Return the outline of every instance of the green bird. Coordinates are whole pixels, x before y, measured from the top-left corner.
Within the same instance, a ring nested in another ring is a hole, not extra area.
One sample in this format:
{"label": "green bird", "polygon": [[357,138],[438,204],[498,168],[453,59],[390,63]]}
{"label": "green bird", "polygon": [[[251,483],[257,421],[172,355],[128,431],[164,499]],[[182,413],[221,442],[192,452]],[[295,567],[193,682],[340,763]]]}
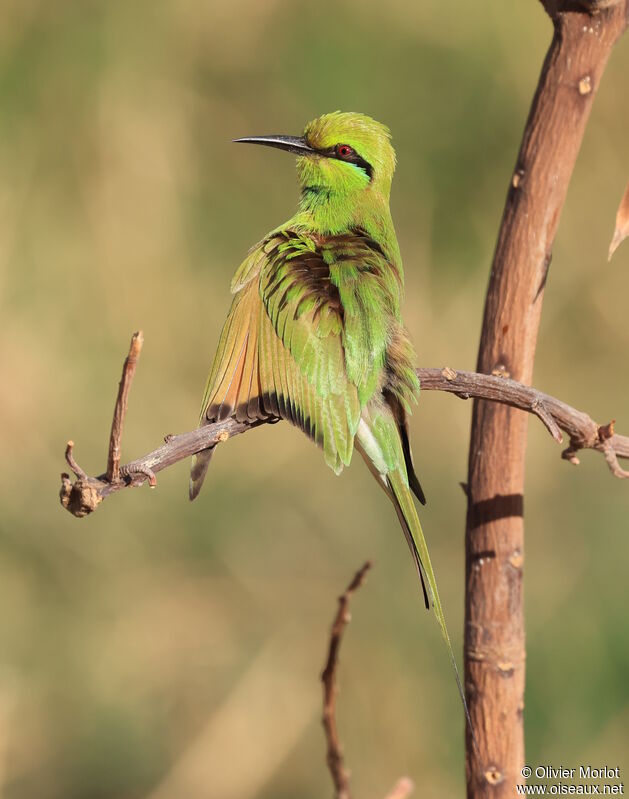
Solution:
{"label": "green bird", "polygon": [[[363,114],[334,112],[309,122],[301,137],[275,135],[244,138],[235,141],[278,148],[296,154],[301,196],[297,213],[252,248],[230,283],[234,300],[224,326],[203,397],[200,425],[232,418],[253,423],[285,419],[302,430],[323,449],[325,461],[338,475],[350,462],[356,448],[394,506],[420,577],[427,609],[432,604],[451,661],[468,721],[469,717],[432,566],[412,494],[424,505],[426,499],[414,470],[409,438],[408,417],[419,393],[415,354],[400,313],[403,290],[403,269],[388,200],[396,161],[388,128]],[[213,453],[213,447],[196,454],[191,470],[190,499],[198,496]]]}

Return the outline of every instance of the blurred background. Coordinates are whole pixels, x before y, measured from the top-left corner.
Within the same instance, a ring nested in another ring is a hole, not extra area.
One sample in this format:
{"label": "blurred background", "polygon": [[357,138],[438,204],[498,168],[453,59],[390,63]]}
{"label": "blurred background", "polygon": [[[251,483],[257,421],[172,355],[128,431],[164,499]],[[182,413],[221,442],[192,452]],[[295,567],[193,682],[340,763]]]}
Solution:
{"label": "blurred background", "polygon": [[[305,437],[285,424],[251,432],[220,448],[199,501],[187,502],[187,462],[158,475],[158,488],[123,492],[82,522],[62,510],[57,495],[66,440],[75,439],[77,460],[92,474],[102,472],[117,381],[132,331],[144,329],[145,346],[131,395],[122,453],[126,461],[156,447],[164,434],[192,429],[222,322],[230,305],[229,279],[251,244],[293,213],[297,196],[293,159],[288,154],[230,144],[235,136],[300,132],[306,120],[335,109],[364,111],[392,127],[399,165],[391,201],[407,275],[405,317],[424,365],[474,368],[489,264],[508,182],[551,29],[540,4],[339,0],[242,2],[3,0],[0,5],[0,509],[0,796],[4,799],[313,798],[331,795],[320,722],[320,672],[337,595],[367,557],[376,565],[356,599],[342,654],[339,723],[357,796],[381,797],[401,773],[414,778],[421,796],[460,797],[464,793],[462,710],[435,620],[424,612],[411,559],[391,508],[360,461],[337,479]],[[629,717],[627,593],[629,486],[612,478],[600,454],[585,452],[578,470],[560,460],[560,450],[537,421],[531,420],[526,500],[527,758],[531,764],[627,766]],[[596,102],[562,219],[548,282],[535,377],[536,386],[629,433],[626,299],[629,293],[629,243],[606,261],[617,206],[629,174],[628,39],[615,50]],[[411,423],[416,457],[429,504],[422,514],[457,655],[461,648],[466,461],[471,403],[426,392]]]}

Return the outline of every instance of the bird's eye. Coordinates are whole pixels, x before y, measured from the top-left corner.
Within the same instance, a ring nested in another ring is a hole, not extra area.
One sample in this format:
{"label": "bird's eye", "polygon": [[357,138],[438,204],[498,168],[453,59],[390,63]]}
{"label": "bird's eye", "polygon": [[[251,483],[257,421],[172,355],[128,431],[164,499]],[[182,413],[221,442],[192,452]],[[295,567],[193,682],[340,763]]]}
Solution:
{"label": "bird's eye", "polygon": [[335,147],[337,156],[344,159],[348,158],[354,155],[354,151],[352,147],[346,144],[340,144]]}

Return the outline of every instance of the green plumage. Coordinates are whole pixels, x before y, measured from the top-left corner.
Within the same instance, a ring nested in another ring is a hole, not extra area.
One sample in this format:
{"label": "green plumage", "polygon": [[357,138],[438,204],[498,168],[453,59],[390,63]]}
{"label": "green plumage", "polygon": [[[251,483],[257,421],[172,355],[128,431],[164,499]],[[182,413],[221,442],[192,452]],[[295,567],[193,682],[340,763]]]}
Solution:
{"label": "green plumage", "polygon": [[[201,425],[230,417],[245,421],[285,419],[300,428],[323,449],[325,461],[338,474],[350,461],[356,447],[394,506],[418,570],[427,607],[432,604],[453,665],[462,699],[463,694],[428,551],[411,493],[426,502],[414,471],[408,436],[407,416],[419,392],[414,352],[400,315],[404,275],[388,203],[395,158],[387,128],[363,115],[336,112],[317,119],[306,127],[303,137],[262,137],[246,140],[296,152],[302,198],[296,215],[261,241],[250,252],[232,280],[233,304],[223,329],[202,402]],[[191,471],[190,496],[194,500],[201,487],[213,450],[197,454]]]}

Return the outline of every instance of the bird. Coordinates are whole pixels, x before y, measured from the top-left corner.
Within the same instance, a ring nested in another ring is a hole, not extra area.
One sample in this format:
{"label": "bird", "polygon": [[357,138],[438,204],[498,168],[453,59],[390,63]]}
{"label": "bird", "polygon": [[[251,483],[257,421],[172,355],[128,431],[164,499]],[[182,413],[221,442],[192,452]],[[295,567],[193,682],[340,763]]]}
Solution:
{"label": "bird", "polygon": [[[388,203],[396,161],[389,128],[362,113],[335,111],[308,122],[301,136],[274,135],[239,138],[234,141],[280,149],[295,155],[300,191],[297,213],[253,246],[231,280],[233,301],[219,341],[202,400],[200,426],[232,418],[251,425],[285,420],[297,427],[322,448],[325,462],[339,475],[356,449],[393,505],[418,572],[426,608],[432,607],[445,643],[470,729],[471,723],[430,557],[412,494],[422,505],[427,502],[413,465],[408,420],[420,391],[415,352],[401,315],[404,280],[401,256]],[[215,448],[211,446],[193,457],[189,490],[190,500],[198,496]]]}

